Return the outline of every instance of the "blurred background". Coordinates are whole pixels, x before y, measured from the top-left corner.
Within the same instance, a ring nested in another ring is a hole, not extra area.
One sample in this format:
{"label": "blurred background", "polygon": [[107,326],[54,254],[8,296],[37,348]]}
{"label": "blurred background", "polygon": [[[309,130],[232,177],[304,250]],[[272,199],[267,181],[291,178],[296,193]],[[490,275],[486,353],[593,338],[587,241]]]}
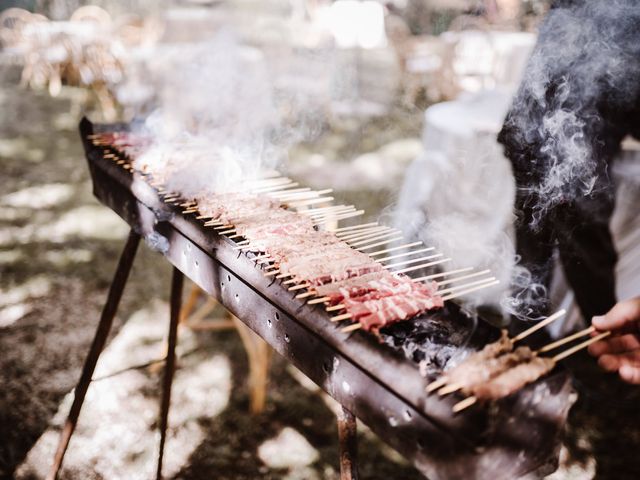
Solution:
{"label": "blurred background", "polygon": [[[246,154],[258,155],[307,186],[334,189],[336,197],[366,209],[369,218],[401,226],[406,233],[457,255],[461,264],[491,268],[507,285],[513,273],[512,208],[514,189],[510,167],[495,139],[550,2],[539,0],[240,0],[0,1],[0,273],[0,478],[43,478],[53,456],[53,450],[124,239],[128,226],[94,199],[76,126],[83,115],[97,122],[144,120],[170,131],[190,124],[195,135],[209,130],[252,147]],[[261,346],[259,359],[247,357],[247,339],[222,308],[201,297],[180,332],[179,357],[173,399],[165,461],[166,478],[291,479],[333,479],[339,477],[334,402],[293,368]],[[63,478],[150,478],[155,468],[157,407],[168,309],[169,267],[157,254],[142,248],[121,305],[113,337],[101,359],[65,463]],[[619,419],[591,398],[575,406],[555,478],[638,478],[627,469],[638,462],[627,442],[640,441],[639,422]],[[620,197],[613,226],[622,252],[631,260],[640,230],[632,212],[640,190],[639,162],[620,163]],[[364,428],[360,428],[361,475],[368,479],[422,478],[409,464]],[[620,297],[638,294],[640,262],[624,261],[618,271]],[[469,301],[501,306],[501,291],[483,292]],[[554,289],[556,303],[571,308],[572,299],[560,279]],[[563,330],[581,322],[575,308]],[[253,361],[269,371],[268,381],[250,365]],[[629,143],[626,152],[632,157],[637,146]]]}

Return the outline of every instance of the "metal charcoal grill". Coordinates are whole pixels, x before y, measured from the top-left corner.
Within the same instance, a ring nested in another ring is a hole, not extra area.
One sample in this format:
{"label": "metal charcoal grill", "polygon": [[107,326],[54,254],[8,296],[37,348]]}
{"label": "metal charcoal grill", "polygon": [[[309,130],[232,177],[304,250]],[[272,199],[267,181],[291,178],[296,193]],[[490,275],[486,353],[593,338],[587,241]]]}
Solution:
{"label": "metal charcoal grill", "polygon": [[510,479],[553,464],[557,458],[558,442],[571,402],[571,389],[567,376],[561,372],[547,377],[489,408],[475,408],[456,415],[451,412],[456,398],[425,394],[426,380],[420,373],[417,362],[424,361],[434,374],[444,366],[452,354],[463,349],[475,349],[498,335],[498,330],[481,321],[477,325],[472,317],[450,302],[443,310],[385,329],[379,341],[364,332],[347,335],[331,322],[322,308],[306,305],[277,281],[265,276],[250,254],[238,253],[232,241],[203,226],[193,215],[183,215],[180,208],[167,205],[141,175],[126,170],[104,156],[105,151],[88,140],[90,134],[127,129],[122,125],[94,125],[85,119],[79,124],[96,198],[122,217],[131,227],[131,233],[120,260],[98,328],[75,393],[74,403],[63,431],[50,478],[55,478],[74,428],[96,363],[105,342],[140,239],[145,238],[174,266],[169,333],[169,352],[165,373],[160,419],[161,443],[158,470],[160,476],[173,369],[177,324],[184,275],[217,300],[343,406],[344,414],[338,418],[341,453],[341,479],[356,478],[354,414],[386,442],[414,463],[416,468],[431,479],[471,478],[478,479]]}

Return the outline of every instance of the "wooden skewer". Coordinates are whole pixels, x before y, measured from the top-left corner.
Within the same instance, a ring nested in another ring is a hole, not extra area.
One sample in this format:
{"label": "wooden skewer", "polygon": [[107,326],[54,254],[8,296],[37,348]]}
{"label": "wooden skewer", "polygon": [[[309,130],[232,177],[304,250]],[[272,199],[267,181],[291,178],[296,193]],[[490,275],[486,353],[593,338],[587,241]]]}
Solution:
{"label": "wooden skewer", "polygon": [[378,246],[385,245],[402,240],[403,240],[403,236],[397,236],[399,237],[389,238],[389,239],[374,243],[356,247],[357,250],[366,250],[372,248],[374,248]]}
{"label": "wooden skewer", "polygon": [[245,190],[252,190],[262,188],[266,188],[274,186],[286,185],[292,181],[289,177],[277,177],[268,179],[264,179],[250,180],[244,183]]}
{"label": "wooden skewer", "polygon": [[453,406],[452,411],[455,413],[457,413],[468,408],[473,405],[477,402],[477,398],[475,396],[471,396],[457,403]]}
{"label": "wooden skewer", "polygon": [[451,278],[453,279],[444,280],[437,282],[436,282],[438,286],[441,286],[467,279],[472,278],[490,273],[491,272],[490,268],[485,270],[481,271],[459,277]]}
{"label": "wooden skewer", "polygon": [[500,282],[499,280],[495,280],[495,281],[467,289],[460,292],[455,292],[442,297],[442,300],[445,301],[453,299],[476,291],[482,289],[490,287],[499,284]]}
{"label": "wooden skewer", "polygon": [[[610,335],[611,331],[608,331],[587,340],[552,357],[552,360],[556,363],[600,340]],[[471,396],[455,404],[452,412],[457,413],[473,405],[478,401],[475,396]]]}
{"label": "wooden skewer", "polygon": [[612,331],[606,331],[581,343],[562,352],[556,355],[552,358],[554,362],[558,362],[577,352],[582,349],[587,347],[593,343],[597,342],[610,335]]}
{"label": "wooden skewer", "polygon": [[271,192],[267,193],[268,196],[272,196],[276,198],[279,198],[285,195],[303,193],[310,192],[312,188],[308,187],[305,187],[301,188],[295,188],[290,190],[286,190],[281,192]]}
{"label": "wooden skewer", "polygon": [[345,305],[343,304],[338,304],[336,305],[327,307],[326,310],[328,312],[337,311],[341,310],[345,308]]}
{"label": "wooden skewer", "polygon": [[399,270],[392,272],[395,274],[402,274],[421,269],[430,267],[451,261],[451,258],[447,257],[442,259],[410,267]]}
{"label": "wooden skewer", "polygon": [[363,210],[359,210],[354,212],[338,215],[334,217],[331,217],[325,220],[317,221],[314,222],[315,225],[321,225],[325,223],[329,220],[332,221],[337,221],[362,215],[366,212]]}
{"label": "wooden skewer", "polygon": [[325,297],[321,297],[314,299],[312,299],[306,303],[310,305],[322,303],[326,302],[330,300],[330,297],[328,296],[323,296]]}
{"label": "wooden skewer", "polygon": [[352,231],[340,232],[335,234],[335,236],[343,240],[351,240],[359,236],[376,232],[386,231],[389,228],[385,226],[376,226],[368,228]]}
{"label": "wooden skewer", "polygon": [[353,232],[344,232],[341,234],[337,234],[335,235],[343,241],[349,242],[359,240],[363,238],[375,236],[387,232],[394,231],[390,227],[382,226],[379,226],[370,228]]}
{"label": "wooden skewer", "polygon": [[290,193],[291,192],[283,192],[281,196],[280,194],[277,198],[282,201],[286,201],[290,199],[299,199],[301,200],[309,198],[313,198],[328,194],[333,192],[333,189],[326,189],[317,191],[313,191],[309,189],[307,191]]}
{"label": "wooden skewer", "polygon": [[214,230],[224,230],[235,227],[231,224],[222,224],[224,225],[220,225],[214,228]]}
{"label": "wooden skewer", "polygon": [[295,299],[302,299],[315,295],[315,292],[313,291],[309,291],[304,293],[296,295]]}
{"label": "wooden skewer", "polygon": [[444,277],[473,270],[473,267],[466,267],[460,269],[452,270],[429,275],[412,279],[415,281],[419,281],[432,280],[436,278]]}
{"label": "wooden skewer", "polygon": [[235,228],[230,229],[217,232],[221,235],[225,235],[229,234],[234,233],[236,232]]}
{"label": "wooden skewer", "polygon": [[353,212],[355,211],[355,207],[346,206],[348,207],[337,208],[337,209],[325,212],[322,212],[310,215],[311,218],[316,221],[322,219],[326,222],[337,215],[341,215],[341,214]]}
{"label": "wooden skewer", "polygon": [[341,238],[342,241],[349,243],[352,247],[356,247],[360,244],[364,244],[393,235],[398,235],[401,233],[396,230],[389,229],[385,227],[377,230]]}
{"label": "wooden skewer", "polygon": [[320,197],[318,198],[314,198],[306,200],[293,202],[284,202],[293,208],[296,208],[304,206],[312,205],[320,203],[326,203],[334,200],[334,197]]}
{"label": "wooden skewer", "polygon": [[596,331],[595,327],[592,326],[587,328],[568,336],[548,344],[539,349],[537,353],[544,353],[577,339],[590,334]]}
{"label": "wooden skewer", "polygon": [[565,309],[562,309],[557,312],[551,315],[545,319],[536,323],[537,324],[513,337],[512,342],[517,342],[523,339],[544,327],[548,325],[557,319],[565,315],[566,311]]}
{"label": "wooden skewer", "polygon": [[434,381],[429,384],[426,388],[426,392],[430,393],[438,389],[447,384],[448,380],[445,375],[442,375],[441,377]]}
{"label": "wooden skewer", "polygon": [[383,262],[407,256],[416,255],[414,254],[422,253],[435,250],[435,247],[428,247],[420,249],[419,249],[399,254],[393,255],[380,259],[376,260],[379,262]]}
{"label": "wooden skewer", "polygon": [[359,329],[362,328],[362,324],[358,323],[356,323],[349,326],[342,328],[341,331],[343,333],[349,333],[351,332]]}
{"label": "wooden skewer", "polygon": [[420,241],[416,242],[414,242],[398,246],[399,247],[394,247],[367,254],[372,257],[375,256],[382,254],[400,250],[403,249],[409,248],[420,245],[424,244]]}
{"label": "wooden skewer", "polygon": [[323,213],[330,211],[348,208],[351,208],[355,210],[355,207],[348,205],[334,205],[332,206],[315,208],[313,209],[308,209],[299,211],[298,213],[308,215],[315,215]]}
{"label": "wooden skewer", "polygon": [[495,279],[495,277],[490,277],[476,281],[467,283],[466,284],[437,291],[442,295],[454,292],[477,285],[482,285],[488,282],[493,282]]}
{"label": "wooden skewer", "polygon": [[302,283],[304,284],[297,285],[289,288],[288,291],[294,291],[306,288],[307,288],[311,285],[308,283]]}
{"label": "wooden skewer", "polygon": [[332,230],[330,230],[334,233],[343,232],[362,229],[374,226],[376,226],[379,224],[376,222],[370,222],[372,223],[368,223],[359,225],[344,227],[339,228]]}
{"label": "wooden skewer", "polygon": [[346,313],[330,318],[331,322],[338,322],[349,319],[352,317],[351,313]]}
{"label": "wooden skewer", "polygon": [[341,204],[339,205],[331,205],[323,207],[308,209],[299,210],[298,213],[305,214],[310,216],[327,215],[336,214],[335,212],[342,210],[347,210],[354,211],[357,209],[352,205]]}
{"label": "wooden skewer", "polygon": [[268,187],[252,190],[251,192],[255,194],[264,194],[272,192],[284,191],[289,188],[299,186],[299,183],[295,182],[290,182],[285,184]]}
{"label": "wooden skewer", "polygon": [[[351,246],[355,248],[364,246],[370,244],[372,241],[384,239],[390,237],[398,237],[398,239],[402,239],[402,233],[396,230],[390,230],[386,232],[381,234],[372,234],[368,236],[369,238],[365,237],[366,240],[357,241],[353,243],[347,241]],[[374,246],[369,246],[366,248],[371,248]],[[385,244],[386,242],[381,243]]]}
{"label": "wooden skewer", "polygon": [[389,269],[394,268],[400,266],[416,263],[426,260],[443,257],[444,254],[440,253],[436,254],[435,254],[414,259],[408,260],[403,261],[392,264],[386,265],[382,268]]}
{"label": "wooden skewer", "polygon": [[445,386],[437,391],[439,396],[444,396],[457,391],[461,389],[462,387],[463,386],[457,383],[453,383]]}
{"label": "wooden skewer", "polygon": [[285,281],[284,280],[283,285],[289,285],[295,283],[297,283],[298,280],[294,279],[290,279],[290,280]]}

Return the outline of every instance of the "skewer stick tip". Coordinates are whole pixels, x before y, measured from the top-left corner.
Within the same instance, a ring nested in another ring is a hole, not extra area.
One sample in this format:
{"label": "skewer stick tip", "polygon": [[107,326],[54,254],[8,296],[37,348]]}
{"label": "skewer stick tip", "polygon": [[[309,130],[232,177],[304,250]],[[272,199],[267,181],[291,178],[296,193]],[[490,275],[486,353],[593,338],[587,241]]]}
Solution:
{"label": "skewer stick tip", "polygon": [[473,396],[465,399],[455,404],[452,409],[454,413],[457,413],[464,410],[477,403],[477,398]]}

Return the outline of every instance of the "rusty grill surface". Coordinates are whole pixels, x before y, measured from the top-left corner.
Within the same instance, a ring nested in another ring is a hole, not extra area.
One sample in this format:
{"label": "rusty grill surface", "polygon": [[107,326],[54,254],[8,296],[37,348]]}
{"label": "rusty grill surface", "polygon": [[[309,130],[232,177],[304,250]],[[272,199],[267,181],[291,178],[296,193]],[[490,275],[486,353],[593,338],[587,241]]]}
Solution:
{"label": "rusty grill surface", "polygon": [[125,125],[94,125],[85,118],[80,127],[96,198],[120,216],[173,265],[245,323],[283,356],[367,425],[386,442],[412,461],[417,468],[431,479],[471,478],[478,479],[513,478],[553,463],[556,459],[559,439],[570,405],[571,388],[567,376],[560,372],[535,383],[490,408],[476,407],[457,415],[452,414],[451,407],[459,398],[425,394],[426,379],[420,375],[417,361],[426,360],[436,369],[446,364],[452,353],[464,348],[475,349],[498,334],[497,330],[467,314],[451,303],[442,311],[388,329],[382,337],[383,343],[366,333],[343,334],[328,318],[321,306],[307,306],[278,282],[265,277],[250,254],[238,253],[230,240],[205,227],[191,215],[185,217],[178,208],[165,204],[153,188],[137,173],[130,173],[104,157],[104,147],[96,147],[87,139],[90,134],[127,129]]}

